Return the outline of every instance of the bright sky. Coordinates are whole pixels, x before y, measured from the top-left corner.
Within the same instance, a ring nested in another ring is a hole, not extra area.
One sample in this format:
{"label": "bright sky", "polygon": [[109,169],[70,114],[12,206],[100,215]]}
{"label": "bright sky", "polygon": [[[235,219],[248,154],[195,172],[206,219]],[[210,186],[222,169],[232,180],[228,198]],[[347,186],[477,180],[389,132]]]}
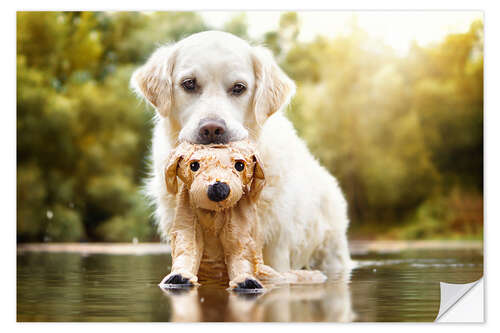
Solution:
{"label": "bright sky", "polygon": [[[332,38],[348,31],[349,25],[355,15],[359,26],[376,38],[382,40],[387,44],[391,46],[400,54],[406,53],[412,40],[416,40],[421,45],[426,45],[430,43],[441,41],[447,34],[467,31],[471,22],[479,18],[483,18],[483,13],[479,11],[360,11],[356,12],[342,11],[299,11],[300,32],[299,39],[303,41],[309,41],[319,34]],[[259,37],[265,32],[278,29],[280,15],[284,12],[276,11],[247,11],[246,14],[250,37]],[[224,22],[241,12],[221,11],[206,11],[200,13],[209,24],[217,28],[223,27]]]}

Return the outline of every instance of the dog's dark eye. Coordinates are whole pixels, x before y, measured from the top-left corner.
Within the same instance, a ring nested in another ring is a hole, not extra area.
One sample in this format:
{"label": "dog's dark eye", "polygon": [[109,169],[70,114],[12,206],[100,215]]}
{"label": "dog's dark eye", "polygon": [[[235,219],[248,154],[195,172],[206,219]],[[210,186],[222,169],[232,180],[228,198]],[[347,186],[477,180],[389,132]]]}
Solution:
{"label": "dog's dark eye", "polygon": [[186,91],[190,91],[190,92],[195,90],[196,88],[196,80],[194,79],[187,79],[183,81],[181,85]]}
{"label": "dog's dark eye", "polygon": [[231,89],[231,94],[236,95],[241,95],[246,89],[245,85],[244,85],[241,83],[236,83]]}
{"label": "dog's dark eye", "polygon": [[200,167],[200,166],[199,162],[195,161],[193,162],[191,162],[190,165],[190,169],[194,172],[196,172]]}
{"label": "dog's dark eye", "polygon": [[244,170],[245,166],[245,164],[243,162],[239,161],[238,160],[235,164],[235,169],[240,172]]}

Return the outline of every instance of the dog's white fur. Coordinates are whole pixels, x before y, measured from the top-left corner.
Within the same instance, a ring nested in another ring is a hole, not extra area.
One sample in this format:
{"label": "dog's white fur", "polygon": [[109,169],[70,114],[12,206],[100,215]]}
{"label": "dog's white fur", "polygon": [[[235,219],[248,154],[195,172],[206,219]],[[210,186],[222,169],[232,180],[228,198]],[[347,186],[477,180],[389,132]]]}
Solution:
{"label": "dog's white fur", "polygon": [[[263,47],[253,46],[235,36],[224,32],[208,31],[192,35],[176,44],[160,47],[145,64],[134,72],[131,81],[132,88],[142,96],[158,111],[152,144],[153,174],[148,184],[148,192],[155,202],[158,227],[165,241],[174,215],[175,199],[165,188],[164,171],[168,156],[172,148],[180,141],[196,142],[200,120],[206,118],[217,118],[225,121],[231,142],[247,138],[256,142],[264,165],[267,183],[258,202],[258,209],[265,241],[264,262],[279,271],[304,268],[316,268],[329,272],[349,269],[351,265],[346,235],[348,222],[346,202],[337,182],[312,156],[304,143],[297,135],[291,123],[280,110],[288,103],[295,91],[295,85],[277,65],[269,51]],[[180,84],[187,78],[194,78],[201,88],[195,92],[186,92]],[[234,83],[242,83],[248,88],[242,95],[234,96],[230,92]]]}

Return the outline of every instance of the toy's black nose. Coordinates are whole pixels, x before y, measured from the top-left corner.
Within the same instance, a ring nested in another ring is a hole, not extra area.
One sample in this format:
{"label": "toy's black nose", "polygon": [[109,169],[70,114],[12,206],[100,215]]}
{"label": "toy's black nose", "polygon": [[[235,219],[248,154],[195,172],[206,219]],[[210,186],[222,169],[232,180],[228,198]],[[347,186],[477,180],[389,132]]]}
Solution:
{"label": "toy's black nose", "polygon": [[211,201],[218,202],[222,201],[227,198],[230,192],[230,187],[225,183],[217,181],[217,182],[209,186],[208,189],[207,193],[208,197]]}

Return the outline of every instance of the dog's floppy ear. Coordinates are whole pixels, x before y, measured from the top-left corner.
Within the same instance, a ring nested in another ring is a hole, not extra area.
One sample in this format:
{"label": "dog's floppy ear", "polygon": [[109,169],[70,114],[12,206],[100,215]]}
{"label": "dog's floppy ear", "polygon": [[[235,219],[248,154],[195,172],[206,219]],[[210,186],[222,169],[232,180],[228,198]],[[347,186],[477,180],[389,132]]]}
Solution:
{"label": "dog's floppy ear", "polygon": [[172,104],[172,93],[173,88],[172,77],[173,66],[175,55],[175,46],[162,46],[155,51],[150,57],[146,63],[135,71],[131,78],[130,84],[133,90],[139,95],[145,98],[158,112],[162,117],[167,117],[170,111]]}
{"label": "dog's floppy ear", "polygon": [[260,46],[256,46],[252,48],[253,63],[256,80],[256,87],[253,102],[255,117],[258,125],[262,126],[266,119],[281,108],[288,103],[295,92],[295,84],[278,66],[269,50]]}
{"label": "dog's floppy ear", "polygon": [[177,179],[178,175],[178,168],[180,161],[184,158],[189,158],[188,156],[193,150],[193,146],[187,143],[181,143],[169,156],[165,169],[165,184],[167,189],[169,193],[174,194],[178,193],[178,181]]}
{"label": "dog's floppy ear", "polygon": [[265,184],[265,177],[263,169],[263,165],[258,155],[254,154],[253,157],[254,163],[253,178],[250,189],[250,197],[253,199],[257,199],[261,192]]}

